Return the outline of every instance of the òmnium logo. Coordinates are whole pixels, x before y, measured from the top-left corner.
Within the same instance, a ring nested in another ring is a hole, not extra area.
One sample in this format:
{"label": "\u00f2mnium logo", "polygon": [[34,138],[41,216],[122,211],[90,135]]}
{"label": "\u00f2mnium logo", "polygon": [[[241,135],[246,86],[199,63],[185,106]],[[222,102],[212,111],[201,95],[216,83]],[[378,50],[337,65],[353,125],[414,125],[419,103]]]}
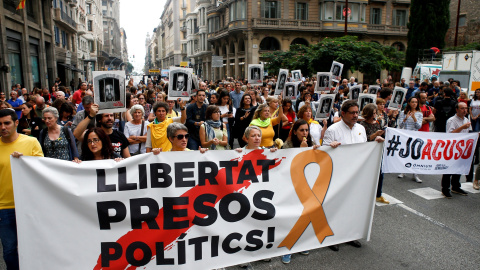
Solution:
{"label": "\u00f2mnium logo", "polygon": [[409,168],[413,165],[410,163],[406,163],[405,166],[407,168]]}

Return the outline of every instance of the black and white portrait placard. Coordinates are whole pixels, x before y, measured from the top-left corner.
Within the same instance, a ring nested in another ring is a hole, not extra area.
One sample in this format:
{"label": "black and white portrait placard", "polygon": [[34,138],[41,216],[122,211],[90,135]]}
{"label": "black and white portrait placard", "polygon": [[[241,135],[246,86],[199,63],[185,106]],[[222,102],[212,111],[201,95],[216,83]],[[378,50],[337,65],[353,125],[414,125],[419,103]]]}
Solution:
{"label": "black and white portrait placard", "polygon": [[406,96],[407,89],[400,87],[398,87],[398,86],[394,88],[393,94],[389,104],[388,109],[401,110],[403,103],[405,99],[405,94]]}
{"label": "black and white portrait placard", "polygon": [[93,71],[92,74],[93,78],[94,92],[94,99],[95,103],[99,105],[99,113],[106,113],[123,112],[126,110],[125,97],[126,99],[125,76],[125,71]]}
{"label": "black and white portrait placard", "polygon": [[297,95],[298,87],[298,83],[296,82],[286,82],[285,85],[285,89],[283,93],[283,97],[286,98],[288,98],[292,100],[295,100]]}
{"label": "black and white portrait placard", "polygon": [[192,68],[184,68],[170,67],[170,72],[169,77],[170,79],[168,91],[168,99],[177,100],[179,97],[183,100],[188,100],[192,92],[193,79],[192,78]]}
{"label": "black and white portrait placard", "polygon": [[293,82],[298,82],[302,81],[302,75],[301,70],[295,70],[291,71],[291,77],[292,75],[291,80]]}
{"label": "black and white portrait placard", "polygon": [[250,83],[252,85],[263,85],[263,83],[264,69],[262,64],[249,64],[248,67],[248,83]]}
{"label": "black and white portrait placard", "polygon": [[381,87],[378,85],[370,85],[368,88],[368,92],[369,94],[373,94],[378,95],[376,94],[380,91]]}
{"label": "black and white portrait placard", "polygon": [[328,119],[332,110],[334,104],[335,98],[335,94],[322,94],[319,101],[318,102],[318,107],[316,111],[315,120],[319,120]]}
{"label": "black and white portrait placard", "polygon": [[287,81],[289,70],[287,69],[280,69],[277,79],[276,87],[275,90],[275,94],[276,96],[279,95],[284,92],[285,86]]}
{"label": "black and white portrait placard", "polygon": [[357,102],[359,106],[359,111],[361,112],[366,105],[371,103],[376,104],[376,100],[377,96],[376,94],[367,94],[361,93],[358,98]]}
{"label": "black and white portrait placard", "polygon": [[349,94],[348,93],[349,99],[353,100],[357,100],[359,96],[362,92],[362,85],[357,85],[350,87]]}
{"label": "black and white portrait placard", "polygon": [[343,64],[335,61],[334,60],[331,67],[332,79],[332,80],[338,83],[341,79],[341,75],[343,70]]}
{"label": "black and white portrait placard", "polygon": [[332,73],[330,72],[317,72],[317,80],[316,85],[315,92],[320,93],[329,91],[333,90],[332,85]]}

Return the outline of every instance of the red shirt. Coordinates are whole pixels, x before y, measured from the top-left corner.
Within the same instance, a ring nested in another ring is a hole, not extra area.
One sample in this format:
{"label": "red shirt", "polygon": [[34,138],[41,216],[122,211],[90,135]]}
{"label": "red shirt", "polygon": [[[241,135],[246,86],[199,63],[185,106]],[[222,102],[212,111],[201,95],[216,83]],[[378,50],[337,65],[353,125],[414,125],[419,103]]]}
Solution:
{"label": "red shirt", "polygon": [[[295,114],[294,112],[290,112],[286,114],[286,118],[287,116],[288,121],[293,123],[295,119]],[[283,128],[281,129],[291,129],[292,126],[290,125],[286,125],[281,127]]]}
{"label": "red shirt", "polygon": [[[426,105],[424,105],[420,107],[422,112],[423,116],[424,119],[429,116],[433,113],[430,107]],[[421,131],[428,132],[430,131],[430,125],[428,121],[427,123],[423,124],[419,130],[417,131]]]}
{"label": "red shirt", "polygon": [[82,99],[82,90],[80,89],[76,91],[75,91],[72,98],[74,103],[76,104],[80,104]]}

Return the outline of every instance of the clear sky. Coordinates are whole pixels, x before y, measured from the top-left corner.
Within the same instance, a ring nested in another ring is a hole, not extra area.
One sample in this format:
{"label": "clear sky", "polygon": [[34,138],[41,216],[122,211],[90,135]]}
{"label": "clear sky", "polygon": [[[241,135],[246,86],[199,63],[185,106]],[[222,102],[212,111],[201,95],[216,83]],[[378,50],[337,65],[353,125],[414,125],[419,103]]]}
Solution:
{"label": "clear sky", "polygon": [[153,34],[153,29],[159,25],[161,16],[166,0],[120,0],[120,27],[125,28],[127,39],[127,44],[129,56],[129,60],[132,60],[133,55],[136,57],[131,61],[134,66],[134,71],[138,72],[142,72],[145,58],[145,41],[147,33]]}

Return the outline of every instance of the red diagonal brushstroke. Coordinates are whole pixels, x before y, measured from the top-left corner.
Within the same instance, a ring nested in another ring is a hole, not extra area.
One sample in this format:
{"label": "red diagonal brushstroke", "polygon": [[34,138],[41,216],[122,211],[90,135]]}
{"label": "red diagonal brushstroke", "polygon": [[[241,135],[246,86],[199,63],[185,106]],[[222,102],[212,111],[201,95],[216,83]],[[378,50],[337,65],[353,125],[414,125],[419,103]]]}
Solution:
{"label": "red diagonal brushstroke", "polygon": [[[162,229],[158,230],[151,230],[144,222],[142,229],[132,230],[128,232],[117,240],[117,243],[121,244],[123,251],[133,242],[140,241],[148,245],[152,251],[152,257],[156,255],[155,248],[155,243],[160,241],[164,242],[164,246],[167,247],[175,241],[180,235],[188,230],[193,226],[192,221],[195,215],[203,219],[207,215],[196,213],[193,208],[193,203],[198,196],[206,193],[213,194],[217,196],[216,204],[225,196],[230,193],[237,192],[243,188],[248,188],[252,182],[246,181],[241,184],[234,184],[237,179],[241,168],[245,160],[250,160],[255,170],[255,173],[258,177],[262,172],[262,167],[257,164],[257,160],[267,159],[263,152],[265,150],[255,150],[243,156],[237,167],[233,168],[232,173],[234,185],[226,185],[226,172],[224,168],[219,171],[216,177],[218,185],[211,185],[207,182],[205,186],[195,186],[188,191],[181,195],[181,197],[189,197],[189,205],[185,206],[188,212],[188,217],[184,218],[189,220],[190,228],[171,230],[166,231]],[[126,259],[124,253],[119,260],[110,262],[110,267],[101,267],[101,257],[100,255],[93,270],[122,269],[132,270],[137,268],[134,266],[130,266]],[[160,210],[156,220],[161,228],[163,225],[163,208]],[[138,250],[134,253],[135,258],[142,259],[143,253]],[[281,163],[283,159],[277,159],[273,168],[277,167]]]}

